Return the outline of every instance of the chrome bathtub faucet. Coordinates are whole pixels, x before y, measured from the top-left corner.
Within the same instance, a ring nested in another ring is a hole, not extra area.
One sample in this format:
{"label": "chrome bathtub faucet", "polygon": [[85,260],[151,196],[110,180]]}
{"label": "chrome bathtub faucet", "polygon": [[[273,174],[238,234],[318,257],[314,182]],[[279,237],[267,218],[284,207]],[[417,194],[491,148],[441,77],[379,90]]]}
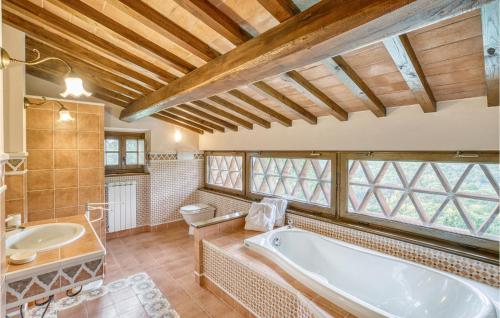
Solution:
{"label": "chrome bathtub faucet", "polygon": [[293,220],[290,218],[287,219],[288,228],[292,228],[293,226]]}
{"label": "chrome bathtub faucet", "polygon": [[281,245],[281,241],[279,237],[275,237],[273,240],[273,244],[275,247],[279,247]]}

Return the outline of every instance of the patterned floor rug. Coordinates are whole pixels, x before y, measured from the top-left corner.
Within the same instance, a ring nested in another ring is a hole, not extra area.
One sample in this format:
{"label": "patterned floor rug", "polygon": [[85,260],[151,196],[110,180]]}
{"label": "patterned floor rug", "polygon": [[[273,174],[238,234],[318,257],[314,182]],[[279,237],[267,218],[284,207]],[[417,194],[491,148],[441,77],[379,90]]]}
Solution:
{"label": "patterned floor rug", "polygon": [[[125,279],[121,279],[102,286],[96,289],[82,292],[78,295],[73,297],[65,297],[51,303],[51,304],[44,318],[57,318],[57,312],[67,309],[80,304],[83,302],[96,299],[109,293],[113,293],[131,287],[137,296],[149,318],[179,318],[177,312],[173,309],[168,301],[161,291],[156,286],[150,277],[145,273],[137,273]],[[40,318],[44,310],[44,306],[33,308],[30,312],[32,318]]]}

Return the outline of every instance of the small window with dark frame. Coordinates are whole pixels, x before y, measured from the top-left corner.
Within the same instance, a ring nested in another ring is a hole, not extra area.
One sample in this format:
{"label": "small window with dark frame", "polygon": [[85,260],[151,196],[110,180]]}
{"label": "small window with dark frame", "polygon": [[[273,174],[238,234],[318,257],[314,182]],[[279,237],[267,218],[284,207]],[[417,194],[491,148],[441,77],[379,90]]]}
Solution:
{"label": "small window with dark frame", "polygon": [[145,158],[145,133],[110,132],[106,132],[104,148],[105,152],[104,156],[106,173],[110,174],[115,173],[123,173],[144,172]]}

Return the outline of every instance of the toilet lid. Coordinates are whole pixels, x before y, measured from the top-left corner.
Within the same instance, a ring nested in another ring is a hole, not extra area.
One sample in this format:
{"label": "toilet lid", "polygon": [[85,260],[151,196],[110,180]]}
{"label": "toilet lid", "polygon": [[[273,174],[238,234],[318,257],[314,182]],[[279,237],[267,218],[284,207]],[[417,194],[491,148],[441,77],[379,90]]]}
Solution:
{"label": "toilet lid", "polygon": [[183,212],[190,213],[197,212],[201,210],[204,210],[213,209],[213,207],[209,205],[201,203],[197,204],[189,205],[181,207],[181,211]]}

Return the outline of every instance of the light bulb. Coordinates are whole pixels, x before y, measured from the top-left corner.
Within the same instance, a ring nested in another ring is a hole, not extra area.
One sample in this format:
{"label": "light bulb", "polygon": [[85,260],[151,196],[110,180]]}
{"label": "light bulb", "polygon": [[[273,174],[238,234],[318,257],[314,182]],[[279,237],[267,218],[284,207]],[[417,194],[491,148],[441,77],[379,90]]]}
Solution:
{"label": "light bulb", "polygon": [[181,132],[177,130],[174,135],[174,140],[177,144],[178,143],[182,140],[182,136]]}
{"label": "light bulb", "polygon": [[82,79],[78,77],[74,76],[65,77],[66,91],[60,94],[61,96],[65,98],[70,95],[76,97],[84,96],[88,97],[92,95],[84,89]]}
{"label": "light bulb", "polygon": [[59,118],[58,121],[60,122],[73,121],[74,119],[71,115],[71,113],[63,106],[62,106],[59,111],[58,114],[59,114]]}

